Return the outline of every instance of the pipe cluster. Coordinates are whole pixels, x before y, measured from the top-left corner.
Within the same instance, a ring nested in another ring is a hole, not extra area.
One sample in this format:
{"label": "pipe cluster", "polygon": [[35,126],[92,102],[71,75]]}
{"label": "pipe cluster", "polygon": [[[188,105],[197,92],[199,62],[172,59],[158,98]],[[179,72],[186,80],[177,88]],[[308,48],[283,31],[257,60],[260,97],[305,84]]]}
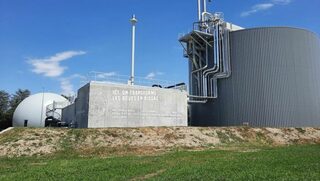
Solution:
{"label": "pipe cluster", "polygon": [[186,43],[185,52],[190,61],[190,98],[199,99],[210,99],[218,97],[217,79],[227,78],[231,75],[231,71],[229,47],[229,31],[226,27],[226,23],[224,22],[222,13],[217,13],[213,14],[206,12],[206,0],[203,0],[203,11],[201,14],[201,0],[198,0],[199,21],[194,24],[194,30],[190,33],[180,39],[180,42]]}

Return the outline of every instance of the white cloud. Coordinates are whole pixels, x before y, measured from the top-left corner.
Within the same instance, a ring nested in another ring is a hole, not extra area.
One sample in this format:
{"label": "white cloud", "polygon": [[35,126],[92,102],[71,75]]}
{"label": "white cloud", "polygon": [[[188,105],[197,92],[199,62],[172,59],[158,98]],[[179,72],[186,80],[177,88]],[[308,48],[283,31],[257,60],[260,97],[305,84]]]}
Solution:
{"label": "white cloud", "polygon": [[273,0],[271,1],[275,4],[286,5],[292,2],[292,0]]}
{"label": "white cloud", "polygon": [[71,58],[75,56],[87,54],[83,51],[66,51],[64,52],[58,53],[50,57],[37,59],[29,59],[28,62],[30,64],[33,66],[32,72],[36,73],[37,74],[41,74],[47,77],[57,77],[63,74],[67,67],[64,67],[60,65],[60,62]]}
{"label": "white cloud", "polygon": [[70,80],[65,78],[61,79],[60,82],[61,94],[68,96],[73,95],[75,94],[73,86]]}
{"label": "white cloud", "polygon": [[74,78],[83,79],[87,79],[87,77],[80,74],[74,74],[70,76],[69,75],[68,79],[76,79]]}
{"label": "white cloud", "polygon": [[287,5],[291,3],[293,1],[291,0],[272,0],[268,3],[265,3],[257,4],[251,7],[251,9],[247,11],[242,12],[241,15],[243,17],[249,16],[258,12],[263,11],[270,9],[275,6],[278,5]]}
{"label": "white cloud", "polygon": [[146,77],[145,75],[145,79],[152,80],[157,76],[163,75],[165,73],[161,72],[150,72],[149,75],[148,73]]}
{"label": "white cloud", "polygon": [[257,4],[252,7],[251,10],[243,12],[241,14],[242,17],[245,17],[258,12],[261,11],[263,11],[271,8],[275,5],[271,3],[266,3],[264,4]]}
{"label": "white cloud", "polygon": [[145,78],[150,80],[151,79],[155,79],[153,78],[157,75],[153,72],[149,73]]}
{"label": "white cloud", "polygon": [[46,77],[50,77],[57,78],[56,81],[57,79],[60,83],[61,93],[68,96],[73,95],[75,94],[74,89],[72,82],[75,79],[80,79],[84,80],[88,79],[84,76],[79,74],[74,74],[68,77],[61,77],[61,76],[67,68],[60,65],[61,62],[77,56],[86,54],[86,52],[84,51],[65,51],[56,54],[52,56],[44,58],[38,58],[28,59],[28,63],[33,66],[32,67],[32,72],[42,75]]}
{"label": "white cloud", "polygon": [[75,79],[86,80],[87,78],[88,77],[78,74],[74,74],[68,77],[60,78],[59,80],[60,82],[61,94],[69,96],[71,95],[75,95],[74,87],[72,83],[73,80]]}

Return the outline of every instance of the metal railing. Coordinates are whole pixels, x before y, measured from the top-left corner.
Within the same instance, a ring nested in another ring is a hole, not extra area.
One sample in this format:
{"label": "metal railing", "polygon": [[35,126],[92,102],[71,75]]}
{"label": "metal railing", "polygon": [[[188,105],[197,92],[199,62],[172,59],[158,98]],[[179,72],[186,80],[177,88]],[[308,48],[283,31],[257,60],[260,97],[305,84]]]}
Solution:
{"label": "metal railing", "polygon": [[[91,81],[103,82],[107,83],[116,84],[129,84],[130,82],[129,83],[130,76],[115,74],[117,73],[110,73],[102,72],[92,71],[86,76],[87,78],[80,83],[85,84]],[[157,87],[162,88],[166,88],[183,90],[187,91],[187,87],[185,84],[174,82],[176,81],[170,81],[166,80],[156,79],[152,77],[143,77],[135,76],[135,79],[134,84],[140,86]]]}
{"label": "metal railing", "polygon": [[52,117],[56,119],[61,120],[61,114],[60,114],[62,109],[70,104],[67,102],[56,102],[54,101],[53,103],[46,106],[46,117]]}

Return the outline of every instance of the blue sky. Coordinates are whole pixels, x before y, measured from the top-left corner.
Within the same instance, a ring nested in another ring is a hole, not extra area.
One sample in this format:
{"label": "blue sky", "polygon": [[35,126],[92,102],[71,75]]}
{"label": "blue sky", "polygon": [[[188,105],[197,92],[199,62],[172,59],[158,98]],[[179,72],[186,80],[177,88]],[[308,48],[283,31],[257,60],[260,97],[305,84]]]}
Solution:
{"label": "blue sky", "polygon": [[[182,49],[177,39],[183,33],[187,33],[192,27],[192,23],[197,19],[197,0],[82,0],[0,0],[0,89],[12,93],[19,88],[28,89],[33,93],[41,92],[42,90],[67,94],[76,91],[87,74],[92,71],[106,72],[99,76],[124,75],[130,75],[131,37],[131,27],[129,20],[132,14],[136,14],[139,21],[137,25],[136,75],[153,79],[169,80],[175,82],[188,82],[187,60],[182,57]],[[224,12],[225,20],[246,28],[265,26],[290,26],[304,28],[320,34],[320,0],[214,0],[209,6],[210,11]]]}

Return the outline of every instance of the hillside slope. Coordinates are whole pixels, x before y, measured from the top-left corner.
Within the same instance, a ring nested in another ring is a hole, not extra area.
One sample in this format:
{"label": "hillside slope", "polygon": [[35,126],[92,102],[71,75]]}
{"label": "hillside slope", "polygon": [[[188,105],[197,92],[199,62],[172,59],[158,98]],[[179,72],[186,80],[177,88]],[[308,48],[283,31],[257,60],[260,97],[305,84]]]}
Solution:
{"label": "hillside slope", "polygon": [[133,154],[150,154],[179,149],[188,149],[195,150],[211,148],[227,149],[238,148],[249,148],[255,146],[278,146],[296,144],[320,144],[320,128],[283,128],[279,129],[273,128],[259,128],[239,127],[217,128],[176,127],[162,127],[160,128],[117,128],[95,129],[48,129],[44,128],[40,129],[30,128],[15,128],[0,135],[0,156],[6,156],[10,157],[21,156],[46,155],[56,153],[85,155],[98,155],[103,156]]}

